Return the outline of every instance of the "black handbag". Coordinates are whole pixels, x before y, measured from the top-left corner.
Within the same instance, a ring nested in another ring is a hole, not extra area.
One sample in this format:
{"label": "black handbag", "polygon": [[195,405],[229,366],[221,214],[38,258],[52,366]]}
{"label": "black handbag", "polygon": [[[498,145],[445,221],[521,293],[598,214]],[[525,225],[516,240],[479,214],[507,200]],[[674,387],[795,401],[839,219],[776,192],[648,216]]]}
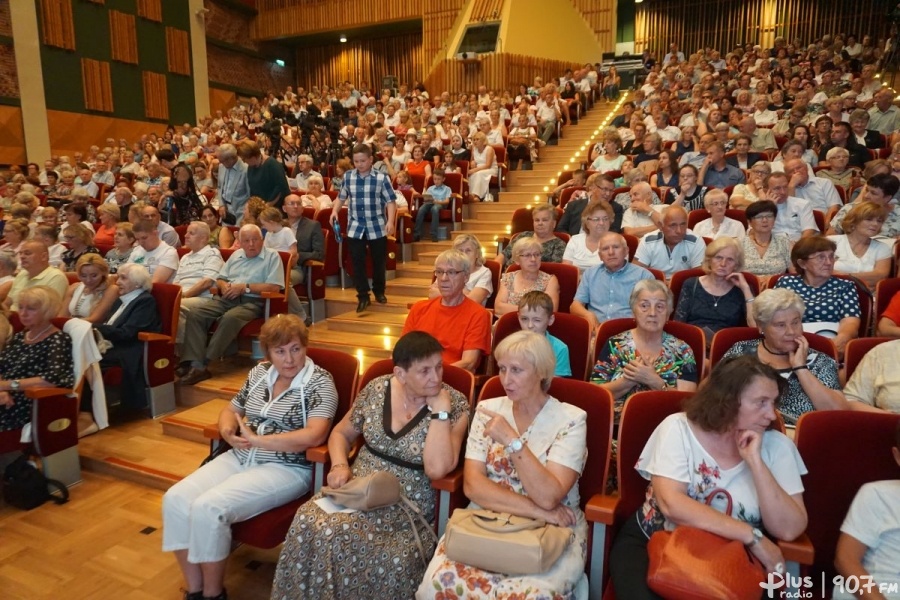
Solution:
{"label": "black handbag", "polygon": [[[2,484],[3,497],[6,504],[10,505],[23,510],[30,510],[40,506],[50,499],[57,504],[63,504],[69,501],[69,493],[67,487],[61,482],[49,479],[29,461],[27,455],[23,454],[7,466],[4,472]],[[59,495],[51,493],[51,489],[58,491]]]}

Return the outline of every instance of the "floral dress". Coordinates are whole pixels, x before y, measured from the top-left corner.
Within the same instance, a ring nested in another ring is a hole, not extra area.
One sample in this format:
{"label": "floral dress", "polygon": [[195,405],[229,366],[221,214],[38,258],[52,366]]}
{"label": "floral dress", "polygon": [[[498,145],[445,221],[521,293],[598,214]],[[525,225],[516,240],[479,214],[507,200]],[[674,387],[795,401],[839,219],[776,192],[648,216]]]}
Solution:
{"label": "floral dress", "polygon": [[[580,507],[577,481],[561,502],[575,512],[577,522],[574,528],[575,538],[550,570],[544,573],[521,576],[508,576],[448,560],[442,538],[416,594],[417,600],[446,600],[460,598],[488,598],[506,600],[560,600],[587,597],[587,582],[584,571],[587,543],[587,525]],[[551,461],[581,473],[587,456],[586,443],[586,413],[578,408],[550,397],[521,438],[542,465]],[[503,445],[483,433],[488,418],[485,413],[476,412],[466,446],[466,458],[484,462],[488,479],[519,494],[526,495],[524,487]],[[484,400],[479,404],[501,415],[514,427],[513,402],[506,397]],[[469,508],[480,508],[473,503]]]}
{"label": "floral dress", "polygon": [[527,293],[531,291],[545,291],[552,275],[542,271],[539,271],[537,278],[533,287],[530,289],[522,291],[515,291],[515,279],[519,271],[513,272],[504,274],[501,280],[501,284],[507,288],[508,292],[508,297],[507,302],[511,304],[518,305],[522,297]]}
{"label": "floral dress", "polygon": [[[434,542],[426,530],[418,533],[428,555],[420,556],[410,520],[398,505],[362,512],[327,514],[315,502],[320,492],[298,510],[285,541],[276,570],[271,598],[281,600],[308,598],[327,600],[357,598],[410,599],[422,577],[424,563],[433,552]],[[350,421],[356,431],[360,432],[365,442],[352,466],[353,477],[364,477],[376,471],[389,471],[397,476],[404,494],[414,503],[429,522],[434,519],[435,493],[422,465],[424,445],[430,421],[426,407],[399,432],[391,432],[390,374],[373,380],[359,394],[350,412]],[[463,395],[444,384],[452,399],[451,422],[455,424],[468,410],[468,402]]]}

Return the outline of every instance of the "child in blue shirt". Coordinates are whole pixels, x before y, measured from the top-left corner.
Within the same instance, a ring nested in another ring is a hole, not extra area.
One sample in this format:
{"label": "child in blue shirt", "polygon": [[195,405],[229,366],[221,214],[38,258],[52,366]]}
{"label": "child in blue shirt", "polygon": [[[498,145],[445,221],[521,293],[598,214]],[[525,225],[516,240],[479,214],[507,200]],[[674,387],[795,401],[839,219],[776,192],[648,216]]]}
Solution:
{"label": "child in blue shirt", "polygon": [[568,347],[559,339],[547,332],[549,326],[553,324],[555,317],[553,311],[553,302],[550,296],[540,291],[531,291],[523,295],[518,305],[518,317],[521,329],[545,335],[550,343],[556,358],[556,365],[554,375],[560,377],[568,377],[572,376]]}
{"label": "child in blue shirt", "polygon": [[439,211],[449,204],[452,192],[448,186],[444,185],[445,172],[441,167],[434,170],[432,177],[434,183],[426,189],[423,195],[423,203],[417,214],[414,235],[414,241],[420,241],[425,217],[430,211],[431,217],[431,242],[438,242]]}

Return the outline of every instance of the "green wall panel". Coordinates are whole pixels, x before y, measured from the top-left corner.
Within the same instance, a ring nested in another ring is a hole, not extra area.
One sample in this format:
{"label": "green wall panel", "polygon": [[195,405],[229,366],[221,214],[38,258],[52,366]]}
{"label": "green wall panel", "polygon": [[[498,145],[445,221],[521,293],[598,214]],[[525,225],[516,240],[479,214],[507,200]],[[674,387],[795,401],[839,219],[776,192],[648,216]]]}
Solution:
{"label": "green wall panel", "polygon": [[192,78],[181,75],[173,74],[167,74],[167,89],[169,101],[169,122],[178,125],[188,122],[192,125],[196,123],[195,113],[193,83]]}
{"label": "green wall panel", "polygon": [[136,31],[138,42],[138,49],[139,63],[142,69],[162,73],[167,71],[167,62],[165,28],[163,24],[138,18],[136,22]]}
{"label": "green wall panel", "polygon": [[76,48],[76,53],[81,56],[98,60],[109,61],[111,57],[110,34],[108,10],[106,6],[77,0],[73,3],[73,17],[75,26]]}
{"label": "green wall panel", "polygon": [[86,112],[84,104],[80,57],[76,54],[60,49],[41,45],[41,55],[47,109],[74,112]]}
{"label": "green wall panel", "polygon": [[112,81],[114,109],[116,117],[135,120],[145,120],[144,104],[141,71],[138,66],[117,62],[112,62],[110,68],[110,76]]}

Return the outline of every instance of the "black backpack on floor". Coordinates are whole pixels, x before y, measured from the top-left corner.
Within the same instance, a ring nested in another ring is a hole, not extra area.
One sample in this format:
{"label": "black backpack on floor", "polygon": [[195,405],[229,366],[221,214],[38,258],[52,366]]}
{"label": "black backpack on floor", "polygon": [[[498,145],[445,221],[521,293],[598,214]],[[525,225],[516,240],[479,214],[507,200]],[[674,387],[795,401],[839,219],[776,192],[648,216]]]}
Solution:
{"label": "black backpack on floor", "polygon": [[[13,462],[7,466],[4,472],[2,484],[2,490],[5,503],[23,510],[30,510],[39,506],[50,500],[57,504],[65,504],[69,498],[69,492],[65,485],[58,481],[46,478],[43,473],[30,462],[26,454],[22,454]],[[59,492],[59,496],[50,492],[52,488]]]}

